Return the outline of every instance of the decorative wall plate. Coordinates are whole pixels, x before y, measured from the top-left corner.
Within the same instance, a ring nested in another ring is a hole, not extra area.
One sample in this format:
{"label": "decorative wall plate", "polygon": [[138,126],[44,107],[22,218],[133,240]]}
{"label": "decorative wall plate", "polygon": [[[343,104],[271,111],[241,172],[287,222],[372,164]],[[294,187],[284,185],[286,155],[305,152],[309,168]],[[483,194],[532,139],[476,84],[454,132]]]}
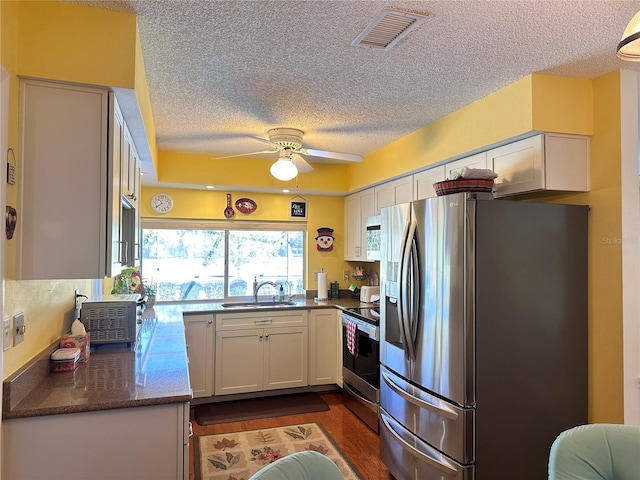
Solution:
{"label": "decorative wall plate", "polygon": [[247,198],[240,198],[235,202],[235,206],[237,210],[244,214],[251,214],[257,209],[257,205],[255,201],[251,199]]}
{"label": "decorative wall plate", "polygon": [[231,198],[231,194],[226,194],[226,198],[227,202],[226,207],[224,210],[224,215],[227,219],[231,219],[235,216],[235,212],[233,208],[232,209]]}

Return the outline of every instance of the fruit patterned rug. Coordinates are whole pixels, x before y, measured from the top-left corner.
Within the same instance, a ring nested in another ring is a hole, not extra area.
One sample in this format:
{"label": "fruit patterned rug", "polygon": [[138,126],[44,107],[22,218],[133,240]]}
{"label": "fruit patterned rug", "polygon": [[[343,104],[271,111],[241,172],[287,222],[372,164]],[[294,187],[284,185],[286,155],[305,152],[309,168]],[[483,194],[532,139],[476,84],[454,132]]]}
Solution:
{"label": "fruit patterned rug", "polygon": [[202,480],[246,480],[264,466],[284,456],[298,451],[311,450],[319,452],[327,456],[336,463],[345,480],[361,480],[363,478],[319,423],[307,423],[280,427],[211,435],[197,436],[195,446],[195,478]]}

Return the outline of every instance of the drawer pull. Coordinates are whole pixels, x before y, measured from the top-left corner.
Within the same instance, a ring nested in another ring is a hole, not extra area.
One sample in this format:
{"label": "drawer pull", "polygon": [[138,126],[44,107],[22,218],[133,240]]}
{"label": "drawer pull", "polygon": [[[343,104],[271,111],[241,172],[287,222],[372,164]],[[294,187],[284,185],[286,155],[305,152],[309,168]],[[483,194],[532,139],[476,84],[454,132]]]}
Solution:
{"label": "drawer pull", "polygon": [[456,420],[458,417],[458,413],[452,409],[444,405],[436,405],[416,397],[407,392],[397,385],[385,371],[381,371],[381,376],[384,381],[394,392],[402,397],[410,403],[419,407],[430,411],[436,414],[451,420]]}

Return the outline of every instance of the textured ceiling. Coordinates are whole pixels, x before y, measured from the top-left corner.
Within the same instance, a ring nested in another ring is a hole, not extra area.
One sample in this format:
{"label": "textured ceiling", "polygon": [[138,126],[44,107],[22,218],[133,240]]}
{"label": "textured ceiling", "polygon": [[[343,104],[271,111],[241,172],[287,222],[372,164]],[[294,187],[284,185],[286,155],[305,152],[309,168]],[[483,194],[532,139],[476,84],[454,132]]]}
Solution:
{"label": "textured ceiling", "polygon": [[[592,78],[620,68],[638,69],[640,65],[617,60],[614,50],[627,23],[640,8],[640,1],[516,1],[405,1],[389,2],[373,0],[313,1],[219,1],[137,0],[72,2],[136,13],[137,17],[159,149],[223,156],[264,150],[265,145],[249,136],[266,137],[267,130],[274,127],[291,127],[304,130],[304,147],[365,155],[533,72],[565,76]],[[386,6],[428,12],[431,17],[388,52],[350,46],[351,41]],[[152,183],[155,175],[147,175],[143,182]]]}

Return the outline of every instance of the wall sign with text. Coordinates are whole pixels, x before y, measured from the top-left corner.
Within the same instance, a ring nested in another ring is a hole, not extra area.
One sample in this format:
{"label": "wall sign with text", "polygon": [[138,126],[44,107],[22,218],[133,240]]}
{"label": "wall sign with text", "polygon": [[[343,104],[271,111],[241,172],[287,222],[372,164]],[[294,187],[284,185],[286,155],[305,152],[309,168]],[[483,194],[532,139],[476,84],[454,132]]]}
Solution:
{"label": "wall sign with text", "polygon": [[290,218],[296,218],[307,219],[307,204],[306,200],[302,199],[303,200],[297,199],[292,199],[290,202],[290,215],[289,213]]}

